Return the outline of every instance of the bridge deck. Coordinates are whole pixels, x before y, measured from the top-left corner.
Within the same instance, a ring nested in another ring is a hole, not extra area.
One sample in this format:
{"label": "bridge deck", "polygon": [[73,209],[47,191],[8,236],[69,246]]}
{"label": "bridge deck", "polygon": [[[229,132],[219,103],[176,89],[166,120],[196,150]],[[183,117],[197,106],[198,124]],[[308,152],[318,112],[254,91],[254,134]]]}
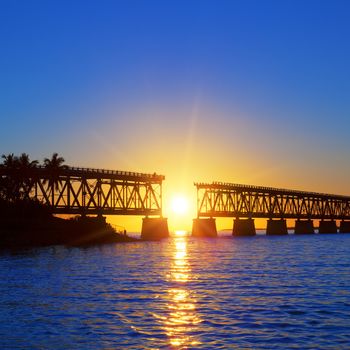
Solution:
{"label": "bridge deck", "polygon": [[162,175],[113,170],[73,167],[68,167],[51,170],[41,166],[33,168],[23,171],[19,169],[7,169],[0,166],[0,178],[10,180],[4,183],[11,187],[8,192],[20,193],[22,198],[34,198],[49,206],[54,214],[90,214],[113,215],[162,215],[162,181],[166,178]]}
{"label": "bridge deck", "polygon": [[[141,181],[153,182],[162,181],[166,178],[164,176],[155,173],[151,174],[147,173],[142,173],[126,171],[103,169],[80,167],[68,167],[60,170],[60,176],[69,176],[91,178],[99,178],[120,180]],[[46,177],[50,176],[48,170],[43,166],[39,166],[34,169],[35,172],[41,176]]]}
{"label": "bridge deck", "polygon": [[288,218],[303,219],[350,219],[350,196],[336,195],[322,193],[283,189],[268,187],[216,182],[211,183],[195,183],[197,190],[197,208],[199,217],[238,217],[261,218],[278,218],[283,219]]}

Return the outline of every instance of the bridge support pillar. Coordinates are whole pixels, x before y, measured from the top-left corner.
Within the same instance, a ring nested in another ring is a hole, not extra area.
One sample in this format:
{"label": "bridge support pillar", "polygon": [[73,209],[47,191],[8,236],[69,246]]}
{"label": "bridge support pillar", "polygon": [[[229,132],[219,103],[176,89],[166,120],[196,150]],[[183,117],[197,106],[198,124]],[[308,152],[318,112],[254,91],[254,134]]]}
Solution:
{"label": "bridge support pillar", "polygon": [[154,241],[169,237],[169,234],[167,218],[152,218],[147,217],[143,218],[141,234],[141,239],[144,240]]}
{"label": "bridge support pillar", "polygon": [[323,233],[337,233],[337,227],[336,222],[335,220],[325,221],[321,220],[319,223],[319,226],[318,233],[322,234]]}
{"label": "bridge support pillar", "polygon": [[279,220],[273,220],[271,219],[267,221],[267,224],[266,235],[287,235],[288,233],[286,220],[283,219]]}
{"label": "bridge support pillar", "polygon": [[340,222],[339,233],[350,233],[350,221],[342,221]]}
{"label": "bridge support pillar", "polygon": [[197,219],[193,219],[192,234],[192,236],[199,237],[217,237],[216,219],[212,218],[195,218]]}
{"label": "bridge support pillar", "polygon": [[256,234],[254,219],[240,219],[238,218],[234,220],[232,235],[235,236],[255,236]]}
{"label": "bridge support pillar", "polygon": [[296,220],[295,225],[295,229],[294,233],[297,234],[312,234],[316,233],[314,231],[313,221],[311,220]]}

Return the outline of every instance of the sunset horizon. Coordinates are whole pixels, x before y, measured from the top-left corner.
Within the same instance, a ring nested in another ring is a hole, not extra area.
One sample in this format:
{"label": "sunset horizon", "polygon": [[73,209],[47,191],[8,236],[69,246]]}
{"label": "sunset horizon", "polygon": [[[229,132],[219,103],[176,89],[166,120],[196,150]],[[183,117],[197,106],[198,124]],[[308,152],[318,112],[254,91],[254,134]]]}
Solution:
{"label": "sunset horizon", "polygon": [[174,349],[252,349],[257,350],[318,349],[350,349],[350,178],[350,45],[350,1],[340,0],[84,0],[5,0],[0,2],[0,197],[0,349]]}
{"label": "sunset horizon", "polygon": [[[125,3],[115,4],[108,1],[100,7],[85,4],[82,12],[78,1],[69,11],[41,1],[36,6],[10,4],[4,8],[2,25],[5,35],[3,45],[6,55],[2,55],[3,78],[0,87],[2,98],[1,118],[6,127],[1,130],[2,154],[27,152],[34,159],[41,159],[48,154],[57,152],[65,157],[66,163],[78,166],[127,170],[149,173],[157,172],[165,175],[164,191],[167,198],[182,192],[192,199],[194,181],[222,181],[330,193],[350,194],[350,185],[346,175],[350,170],[346,152],[350,144],[347,137],[349,105],[344,95],[348,89],[347,47],[335,43],[346,37],[343,4],[332,7],[321,4],[316,8],[301,2],[282,4],[273,1],[263,4],[256,2],[251,8],[239,2],[235,5],[223,0],[215,6],[209,1],[188,3],[184,12],[181,5],[136,1],[134,6]],[[322,18],[328,18],[329,26],[323,26]],[[165,215],[171,215],[165,200]],[[299,26],[293,25],[298,17]]]}

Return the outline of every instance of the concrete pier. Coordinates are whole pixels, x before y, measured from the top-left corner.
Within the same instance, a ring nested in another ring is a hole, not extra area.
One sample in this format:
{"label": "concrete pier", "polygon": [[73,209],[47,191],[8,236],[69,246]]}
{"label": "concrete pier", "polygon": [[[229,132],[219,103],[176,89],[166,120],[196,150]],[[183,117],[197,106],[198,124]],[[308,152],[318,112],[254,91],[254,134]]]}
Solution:
{"label": "concrete pier", "polygon": [[297,234],[312,234],[316,233],[314,231],[313,221],[311,220],[296,220],[295,225],[295,229],[294,233]]}
{"label": "concrete pier", "polygon": [[213,218],[195,218],[197,219],[193,219],[192,234],[192,236],[197,237],[217,237],[216,220]]}
{"label": "concrete pier", "polygon": [[144,240],[154,241],[169,237],[168,223],[166,218],[152,218],[147,217],[143,218],[141,234],[141,239]]}
{"label": "concrete pier", "polygon": [[256,234],[254,219],[240,219],[238,218],[234,220],[232,235],[235,236],[255,236]]}
{"label": "concrete pier", "polygon": [[337,228],[336,221],[332,220],[326,221],[322,220],[319,222],[319,226],[318,233],[322,234],[325,233],[337,233]]}
{"label": "concrete pier", "polygon": [[267,222],[266,236],[267,235],[287,235],[288,233],[286,220],[280,219],[282,220],[275,220],[269,219]]}
{"label": "concrete pier", "polygon": [[340,222],[339,233],[350,233],[350,221],[342,221]]}

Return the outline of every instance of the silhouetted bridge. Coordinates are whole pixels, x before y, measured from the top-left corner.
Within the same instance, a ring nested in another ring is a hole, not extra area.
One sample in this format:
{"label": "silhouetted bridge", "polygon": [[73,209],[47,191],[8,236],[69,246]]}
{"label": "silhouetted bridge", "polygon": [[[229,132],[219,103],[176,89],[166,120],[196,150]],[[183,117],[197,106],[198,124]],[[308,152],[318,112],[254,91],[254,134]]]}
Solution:
{"label": "silhouetted bridge", "polygon": [[[350,223],[344,220],[350,220],[350,196],[344,196],[275,188],[216,182],[212,183],[195,183],[197,190],[197,213],[198,217],[194,222],[193,232],[196,236],[197,231],[196,226],[200,227],[199,231],[206,229],[209,236],[216,235],[216,229],[214,217],[234,217],[233,235],[255,235],[254,218],[267,218],[267,234],[288,234],[286,219],[295,219],[295,233],[314,233],[313,219],[319,219],[319,233],[337,233],[337,227],[336,220],[341,220],[340,227],[340,232],[350,232]],[[199,218],[210,218],[205,220]]]}
{"label": "silhouetted bridge", "polygon": [[[144,215],[141,234],[143,238],[156,239],[168,236],[167,219],[162,217],[162,183],[165,178],[163,175],[101,169],[66,167],[51,169],[41,166],[23,170],[0,167],[0,179],[7,184],[7,192],[20,193],[21,197],[35,199],[48,206],[54,214],[95,215],[101,218],[105,215]],[[338,232],[337,221],[340,221],[339,232],[350,232],[350,197],[320,193],[227,183],[215,182],[211,183],[195,183],[197,190],[197,216],[194,220],[192,234],[196,236],[217,236],[215,217],[234,217],[233,235],[256,235],[254,218],[267,218],[267,234],[288,234],[286,219],[295,219],[295,233],[314,233],[314,219],[319,220],[319,233],[334,233]]]}
{"label": "silhouetted bridge", "polygon": [[29,196],[37,199],[51,207],[52,211],[57,214],[71,214],[124,215],[162,215],[162,182],[165,176],[154,174],[148,174],[131,172],[100,169],[71,167],[60,170],[56,180],[52,178],[45,168],[38,168],[34,169],[33,182]]}
{"label": "silhouetted bridge", "polygon": [[[162,181],[166,178],[162,175],[113,170],[72,167],[60,168],[54,171],[48,169],[43,166],[38,166],[31,169],[27,169],[25,174],[14,172],[5,168],[0,168],[0,176],[23,180],[22,197],[36,199],[50,208],[52,213],[57,214],[96,215],[100,216],[107,215],[144,215],[142,232],[148,231],[144,227],[150,225],[154,229],[155,224],[168,231],[166,219],[162,219]],[[148,216],[158,216],[158,218],[148,218]]]}

